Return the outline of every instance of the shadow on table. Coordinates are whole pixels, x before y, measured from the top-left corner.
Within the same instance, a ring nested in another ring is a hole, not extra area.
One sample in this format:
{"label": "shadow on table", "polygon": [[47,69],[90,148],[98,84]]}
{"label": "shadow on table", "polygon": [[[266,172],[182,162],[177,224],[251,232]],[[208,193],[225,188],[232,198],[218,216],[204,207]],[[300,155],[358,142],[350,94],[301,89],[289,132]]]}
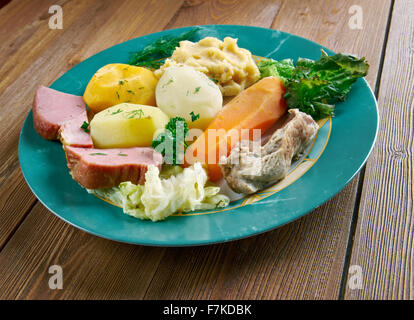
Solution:
{"label": "shadow on table", "polygon": [[0,0],[0,9],[9,3],[11,0]]}

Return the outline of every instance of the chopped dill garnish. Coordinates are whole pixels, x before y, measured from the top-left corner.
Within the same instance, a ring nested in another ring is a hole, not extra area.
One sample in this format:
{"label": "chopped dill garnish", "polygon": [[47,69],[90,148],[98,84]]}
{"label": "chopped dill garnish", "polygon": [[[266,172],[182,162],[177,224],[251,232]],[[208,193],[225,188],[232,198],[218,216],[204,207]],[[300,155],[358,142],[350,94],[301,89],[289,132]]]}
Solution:
{"label": "chopped dill garnish", "polygon": [[166,83],[162,86],[163,88],[167,86],[173,82],[175,81],[171,78],[170,78],[167,83]]}
{"label": "chopped dill garnish", "polygon": [[122,81],[121,79],[119,82],[119,85],[123,85],[124,83],[123,79]]}
{"label": "chopped dill garnish", "polygon": [[131,90],[127,90],[127,92],[131,94],[135,94],[135,92]]}
{"label": "chopped dill garnish", "polygon": [[193,111],[190,113],[192,122],[193,122],[200,118],[200,114],[195,115]]}
{"label": "chopped dill garnish", "polygon": [[84,131],[88,133],[90,132],[89,127],[89,123],[85,121],[84,121],[80,128],[84,130]]}
{"label": "chopped dill garnish", "polygon": [[111,113],[111,115],[114,115],[119,113],[123,111],[120,109],[118,109],[118,110]]}
{"label": "chopped dill garnish", "polygon": [[141,119],[143,115],[144,117],[144,111],[143,113],[142,109],[136,109],[138,110],[133,110],[125,113],[128,115],[128,119],[131,119],[136,117],[134,116],[139,116],[139,119]]}
{"label": "chopped dill garnish", "polygon": [[129,156],[127,154],[119,153],[118,156]]}
{"label": "chopped dill garnish", "polygon": [[116,93],[116,94],[118,98],[118,100],[120,100],[120,96],[117,90]]}
{"label": "chopped dill garnish", "polygon": [[197,87],[196,89],[195,87],[194,94],[198,93],[201,88],[202,87]]}
{"label": "chopped dill garnish", "polygon": [[108,154],[102,153],[96,152],[98,153],[92,153],[89,155],[101,155],[105,156]]}

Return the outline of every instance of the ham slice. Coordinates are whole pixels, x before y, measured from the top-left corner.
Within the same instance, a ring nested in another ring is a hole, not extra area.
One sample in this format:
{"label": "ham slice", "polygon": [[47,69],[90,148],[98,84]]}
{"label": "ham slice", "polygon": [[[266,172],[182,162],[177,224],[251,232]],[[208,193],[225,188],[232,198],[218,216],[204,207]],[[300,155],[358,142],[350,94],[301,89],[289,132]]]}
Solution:
{"label": "ham slice", "polygon": [[83,123],[88,121],[87,117],[85,113],[80,115],[73,119],[65,121],[60,127],[59,132],[59,137],[62,143],[62,144],[77,147],[93,148],[93,142],[90,134],[84,131],[81,127]]}
{"label": "ham slice", "polygon": [[80,127],[84,121],[88,122],[85,103],[82,97],[61,92],[44,86],[40,86],[37,91],[34,99],[33,108],[33,120],[35,130],[44,138],[50,140],[55,140],[61,137],[63,143],[76,146],[89,147],[93,146],[91,136],[83,131]]}
{"label": "ham slice", "polygon": [[143,148],[139,147],[131,148],[109,149],[81,148],[68,146],[64,146],[69,170],[74,180],[87,189],[93,189],[110,188],[116,186],[125,181],[129,181],[135,184],[143,184],[145,181],[145,174],[149,165],[154,165],[161,171],[162,155],[151,148]]}

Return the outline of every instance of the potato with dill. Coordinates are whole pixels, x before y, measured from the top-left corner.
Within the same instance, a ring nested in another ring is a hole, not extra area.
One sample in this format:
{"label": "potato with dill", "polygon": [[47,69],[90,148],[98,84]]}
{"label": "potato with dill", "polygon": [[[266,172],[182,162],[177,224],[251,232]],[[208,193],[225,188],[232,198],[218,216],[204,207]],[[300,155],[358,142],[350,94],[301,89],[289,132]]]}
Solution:
{"label": "potato with dill", "polygon": [[174,66],[166,68],[156,87],[156,101],[158,107],[171,117],[178,116],[184,118],[190,128],[198,128],[204,130],[222,107],[223,97],[218,86],[204,74],[188,66]]}
{"label": "potato with dill", "polygon": [[155,88],[158,81],[151,70],[146,69],[146,68],[117,63],[106,65],[98,70],[94,75],[88,84],[83,96],[84,100],[90,109],[95,113],[123,102],[141,104],[155,106]]}
{"label": "potato with dill", "polygon": [[151,146],[154,136],[160,131],[164,129],[170,118],[157,107],[125,103],[123,103],[106,109],[96,114],[90,123],[90,131],[95,147],[100,148],[117,148],[140,147],[147,147]]}

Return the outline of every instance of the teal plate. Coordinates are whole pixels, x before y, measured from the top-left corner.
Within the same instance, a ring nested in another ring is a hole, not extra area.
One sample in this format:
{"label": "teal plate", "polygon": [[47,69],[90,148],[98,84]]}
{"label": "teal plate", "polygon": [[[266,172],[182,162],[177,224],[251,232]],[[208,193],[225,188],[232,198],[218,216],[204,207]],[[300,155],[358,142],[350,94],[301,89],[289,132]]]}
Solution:
{"label": "teal plate", "polygon": [[[298,165],[300,173],[293,179],[278,188],[266,190],[260,194],[234,202],[227,210],[200,212],[172,216],[161,222],[142,221],[124,214],[120,208],[107,203],[88,193],[72,179],[67,168],[64,152],[60,143],[42,139],[33,128],[32,112],[27,116],[21,132],[19,143],[19,158],[22,171],[28,184],[41,203],[63,220],[87,232],[105,238],[117,241],[136,244],[158,246],[190,246],[223,242],[255,235],[278,227],[299,218],[325,202],[341,190],[359,171],[369,156],[376,138],[378,127],[378,110],[375,98],[365,79],[359,79],[354,85],[345,102],[336,105],[335,118],[328,119],[323,125],[312,149],[304,161]],[[206,36],[212,36],[222,39],[226,36],[237,38],[240,47],[249,49],[255,56],[270,57],[276,59],[291,58],[295,60],[299,57],[319,59],[321,47],[329,54],[333,52],[313,42],[294,35],[279,31],[255,27],[230,25],[211,25],[202,27],[198,34],[200,39]],[[92,75],[101,67],[110,63],[127,63],[130,52],[137,51],[161,36],[180,34],[190,29],[189,27],[164,31],[130,40],[107,49],[89,58],[71,69],[53,83],[50,88],[77,95],[82,95]]]}

